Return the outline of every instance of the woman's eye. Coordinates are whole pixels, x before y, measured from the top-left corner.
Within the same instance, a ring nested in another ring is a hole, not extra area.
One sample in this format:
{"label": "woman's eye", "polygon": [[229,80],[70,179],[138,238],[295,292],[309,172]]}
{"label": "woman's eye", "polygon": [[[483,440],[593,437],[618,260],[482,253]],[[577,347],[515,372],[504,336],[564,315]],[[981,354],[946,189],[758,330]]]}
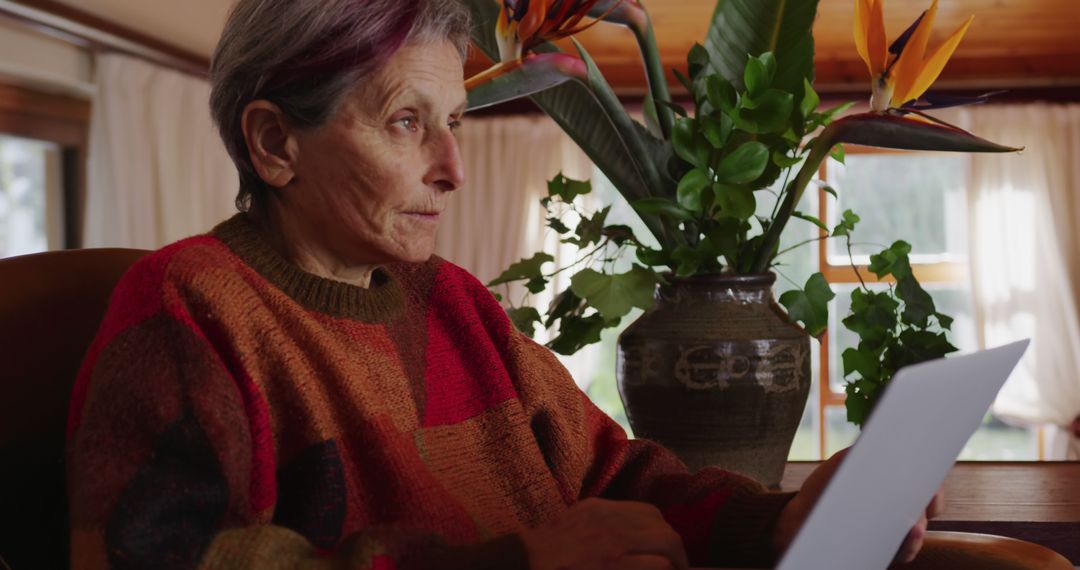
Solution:
{"label": "woman's eye", "polygon": [[413,116],[409,116],[400,119],[395,122],[406,130],[411,132],[415,132],[419,130],[419,124],[417,118]]}
{"label": "woman's eye", "polygon": [[462,121],[460,120],[451,120],[448,124],[449,127],[451,131],[456,131],[461,127]]}

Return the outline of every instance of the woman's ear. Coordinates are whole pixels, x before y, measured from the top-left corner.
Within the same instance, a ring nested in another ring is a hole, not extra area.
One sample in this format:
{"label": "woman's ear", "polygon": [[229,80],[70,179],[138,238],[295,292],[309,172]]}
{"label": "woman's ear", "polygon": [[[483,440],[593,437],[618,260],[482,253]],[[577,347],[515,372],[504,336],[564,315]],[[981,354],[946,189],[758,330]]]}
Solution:
{"label": "woman's ear", "polygon": [[241,126],[247,145],[251,162],[262,180],[273,187],[282,188],[291,182],[296,176],[294,167],[297,154],[297,141],[292,129],[278,106],[266,100],[257,100],[249,103],[242,112]]}

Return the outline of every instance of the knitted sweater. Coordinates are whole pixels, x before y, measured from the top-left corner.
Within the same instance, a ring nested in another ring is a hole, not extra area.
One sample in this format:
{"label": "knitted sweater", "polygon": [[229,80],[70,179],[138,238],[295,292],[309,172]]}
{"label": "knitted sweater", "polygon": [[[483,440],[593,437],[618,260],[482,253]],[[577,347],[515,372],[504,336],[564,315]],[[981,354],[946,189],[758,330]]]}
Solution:
{"label": "knitted sweater", "polygon": [[791,495],[771,494],[749,479],[713,468],[691,475],[673,455],[652,442],[628,439],[618,425],[593,406],[550,352],[516,331],[493,296],[470,274],[446,261],[389,265],[376,271],[368,290],[305,273],[276,254],[242,213],[205,235],[183,240],[141,259],[121,280],[79,375],[72,399],[68,430],[68,467],[73,565],[80,568],[344,567],[376,570],[528,568],[519,532],[553,518],[587,497],[653,502],[681,535],[694,564],[744,565],[768,563],[770,526]]}

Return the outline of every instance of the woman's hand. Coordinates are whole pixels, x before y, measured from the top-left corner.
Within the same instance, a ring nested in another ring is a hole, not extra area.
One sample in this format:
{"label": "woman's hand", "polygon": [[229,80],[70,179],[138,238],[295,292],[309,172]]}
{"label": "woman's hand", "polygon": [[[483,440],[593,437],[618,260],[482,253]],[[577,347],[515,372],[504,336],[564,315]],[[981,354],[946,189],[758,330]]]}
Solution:
{"label": "woman's hand", "polygon": [[681,537],[667,524],[656,507],[646,503],[623,501],[612,501],[590,498],[575,504],[563,514],[542,526],[524,533],[523,537],[532,570],[558,570],[571,568],[577,570],[687,570],[688,563]]}
{"label": "woman's hand", "polygon": [[[838,467],[848,450],[844,449],[834,455],[813,471],[805,481],[797,495],[788,504],[778,518],[773,537],[773,543],[778,552],[783,552],[788,547]],[[906,563],[912,561],[921,549],[927,528],[928,520],[941,514],[944,509],[944,490],[940,487],[918,522],[908,533],[895,558],[895,562]]]}

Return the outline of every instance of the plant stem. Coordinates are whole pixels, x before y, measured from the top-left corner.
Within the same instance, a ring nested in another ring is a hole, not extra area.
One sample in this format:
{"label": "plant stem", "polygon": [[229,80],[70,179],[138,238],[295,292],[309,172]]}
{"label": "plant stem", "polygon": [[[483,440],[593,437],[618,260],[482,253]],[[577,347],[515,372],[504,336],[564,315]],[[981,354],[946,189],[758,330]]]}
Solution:
{"label": "plant stem", "polygon": [[[785,249],[778,251],[774,257],[778,257],[784,254],[799,248],[808,244],[821,241],[829,238],[832,236],[825,235],[810,239],[805,240]],[[849,252],[850,254],[850,247]]]}
{"label": "plant stem", "polygon": [[852,250],[852,243],[849,234],[846,240],[847,250],[849,257],[849,262],[858,279],[863,290],[869,293],[869,291],[861,274],[854,260]]}
{"label": "plant stem", "polygon": [[750,272],[755,273],[761,273],[766,271],[775,255],[781,234],[800,200],[805,189],[818,170],[822,162],[827,158],[836,138],[840,133],[836,122],[823,130],[795,179],[784,189],[784,200],[778,213],[764,236],[753,263]]}

